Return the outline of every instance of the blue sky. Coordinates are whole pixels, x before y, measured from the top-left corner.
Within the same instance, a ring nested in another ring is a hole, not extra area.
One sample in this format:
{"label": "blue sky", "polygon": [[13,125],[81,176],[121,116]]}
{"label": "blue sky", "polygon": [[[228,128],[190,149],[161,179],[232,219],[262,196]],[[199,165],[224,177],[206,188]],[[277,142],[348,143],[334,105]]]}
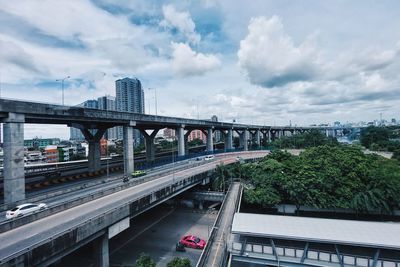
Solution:
{"label": "blue sky", "polygon": [[[2,97],[53,103],[61,103],[61,85],[54,80],[71,76],[65,83],[65,104],[72,105],[107,94],[115,95],[115,80],[122,77],[138,77],[145,88],[147,112],[155,113],[153,92],[146,88],[157,88],[159,114],[196,118],[198,113],[205,119],[215,114],[224,121],[235,119],[239,122],[275,125],[324,123],[355,121],[371,121],[380,117],[399,119],[400,103],[400,1],[345,0],[325,1],[313,0],[291,1],[287,0],[273,1],[264,0],[246,1],[212,0],[189,1],[123,0],[24,0],[14,1],[0,0],[0,76]],[[57,136],[68,138],[67,127],[45,127],[27,124],[26,136]]]}

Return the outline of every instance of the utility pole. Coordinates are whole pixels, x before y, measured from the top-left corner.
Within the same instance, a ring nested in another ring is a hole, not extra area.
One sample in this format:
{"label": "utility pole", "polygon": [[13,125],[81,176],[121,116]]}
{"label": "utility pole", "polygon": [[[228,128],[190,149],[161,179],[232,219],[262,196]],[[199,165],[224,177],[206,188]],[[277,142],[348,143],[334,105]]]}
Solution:
{"label": "utility pole", "polygon": [[158,115],[157,100],[157,89],[155,88],[148,88],[148,90],[154,90],[155,104],[155,110],[156,116]]}
{"label": "utility pole", "polygon": [[70,78],[70,76],[65,76],[67,77],[60,79],[55,80],[57,81],[61,81],[62,89],[62,104],[64,107],[64,82],[65,80]]}

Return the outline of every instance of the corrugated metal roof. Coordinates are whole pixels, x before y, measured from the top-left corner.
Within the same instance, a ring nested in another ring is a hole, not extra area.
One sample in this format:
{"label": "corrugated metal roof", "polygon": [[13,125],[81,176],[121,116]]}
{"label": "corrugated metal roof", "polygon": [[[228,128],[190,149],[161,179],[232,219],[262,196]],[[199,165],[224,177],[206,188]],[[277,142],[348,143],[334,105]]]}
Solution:
{"label": "corrugated metal roof", "polygon": [[286,216],[268,215],[244,213],[236,213],[232,225],[232,233],[236,234],[261,237],[294,240],[351,245],[368,247],[393,249],[400,250],[400,223],[384,222],[372,222],[345,220],[312,218],[292,216]]}

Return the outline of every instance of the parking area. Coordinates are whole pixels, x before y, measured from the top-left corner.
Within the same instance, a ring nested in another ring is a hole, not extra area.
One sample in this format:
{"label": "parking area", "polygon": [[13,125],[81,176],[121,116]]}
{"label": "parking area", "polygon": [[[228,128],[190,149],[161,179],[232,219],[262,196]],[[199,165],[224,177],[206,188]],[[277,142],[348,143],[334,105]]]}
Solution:
{"label": "parking area", "polygon": [[[175,245],[181,237],[187,234],[195,235],[207,241],[208,239],[208,232],[211,228],[217,215],[215,210],[214,213],[193,209],[173,208],[170,206],[163,204],[131,220],[129,228],[110,240],[109,244],[110,260],[110,266],[114,267],[129,266],[133,267],[136,260],[141,253],[149,254],[159,267],[164,267],[175,256],[182,257],[186,257],[190,259],[192,266],[195,266],[201,254],[202,250],[186,248],[186,252],[179,252],[175,251]],[[80,249],[74,253],[66,257],[60,262],[54,266],[93,266],[93,249],[91,244]]]}
{"label": "parking area", "polygon": [[208,231],[214,222],[216,215],[197,210],[177,209],[174,210],[164,207],[164,209],[158,209],[142,216],[136,220],[132,222],[131,227],[119,236],[111,240],[110,247],[110,264],[113,266],[126,266],[134,263],[140,253],[144,252],[148,254],[157,262],[157,266],[165,266],[172,258],[176,256],[189,258],[194,267],[199,259],[202,250],[186,248],[186,252],[179,252],[175,251],[175,245],[181,237],[187,234],[196,235],[207,241],[208,239]]}

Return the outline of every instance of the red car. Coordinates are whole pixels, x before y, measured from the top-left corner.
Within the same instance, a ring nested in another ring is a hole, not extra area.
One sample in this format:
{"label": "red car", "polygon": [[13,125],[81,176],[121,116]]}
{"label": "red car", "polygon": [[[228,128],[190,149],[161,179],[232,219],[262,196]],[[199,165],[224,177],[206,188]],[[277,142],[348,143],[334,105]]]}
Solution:
{"label": "red car", "polygon": [[184,245],[186,247],[198,249],[204,249],[206,242],[203,240],[195,236],[191,235],[188,235],[181,238],[180,243]]}

